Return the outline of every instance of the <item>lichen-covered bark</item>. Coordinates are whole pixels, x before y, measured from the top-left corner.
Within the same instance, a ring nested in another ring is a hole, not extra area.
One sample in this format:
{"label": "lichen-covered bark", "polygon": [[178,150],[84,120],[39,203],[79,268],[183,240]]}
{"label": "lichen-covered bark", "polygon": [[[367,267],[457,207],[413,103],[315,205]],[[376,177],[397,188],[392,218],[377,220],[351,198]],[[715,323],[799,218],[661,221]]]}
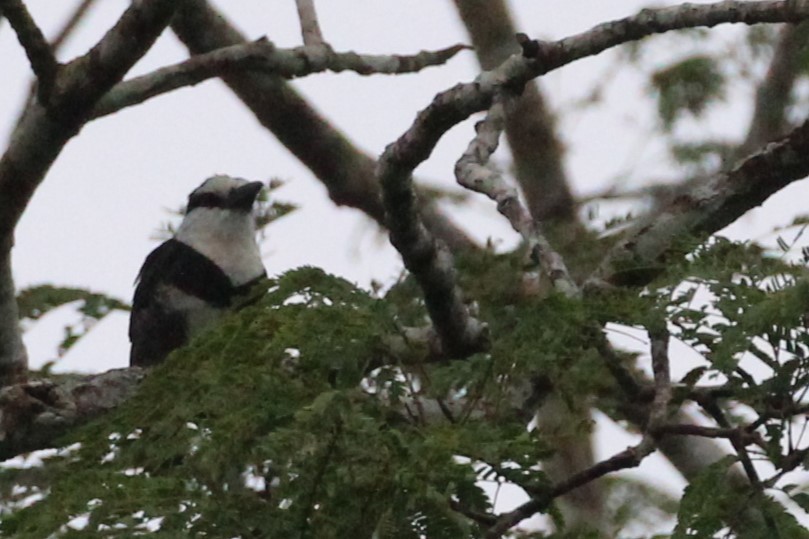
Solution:
{"label": "lichen-covered bark", "polygon": [[0,461],[24,452],[47,447],[71,429],[115,408],[133,395],[145,375],[142,369],[134,367],[108,371],[102,374],[56,381],[42,379],[10,385],[0,390]]}
{"label": "lichen-covered bark", "polygon": [[[549,220],[571,221],[576,219],[574,203],[564,165],[563,149],[556,132],[556,121],[537,82],[527,83],[506,120],[506,135],[514,160],[514,173],[534,218],[544,221]],[[504,0],[455,0],[455,4],[474,45],[481,67],[485,70],[493,69],[513,54],[520,53],[514,36],[517,32],[507,6]]]}
{"label": "lichen-covered bark", "polygon": [[758,152],[744,159],[733,168],[691,185],[676,196],[664,207],[638,224],[612,249],[590,281],[594,285],[605,282],[609,284],[643,286],[662,271],[671,249],[676,247],[678,241],[700,242],[710,235],[731,223],[748,211],[760,205],[769,197],[791,183],[806,177],[809,172],[809,119],[785,138],[769,144]]}

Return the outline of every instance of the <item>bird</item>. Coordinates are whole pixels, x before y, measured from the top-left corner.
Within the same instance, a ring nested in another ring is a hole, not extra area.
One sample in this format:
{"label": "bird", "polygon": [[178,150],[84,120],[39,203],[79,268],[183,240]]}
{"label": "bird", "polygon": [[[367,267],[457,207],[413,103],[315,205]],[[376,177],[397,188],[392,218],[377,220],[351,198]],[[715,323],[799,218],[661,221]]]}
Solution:
{"label": "bird", "polygon": [[224,175],[216,175],[207,179],[190,193],[183,221],[172,238],[159,245],[147,256],[137,277],[129,324],[129,338],[131,342],[130,366],[150,367],[161,363],[171,351],[188,343],[191,338],[215,324],[240,296],[244,295],[267,275],[256,239],[256,226],[252,208],[264,184]]}

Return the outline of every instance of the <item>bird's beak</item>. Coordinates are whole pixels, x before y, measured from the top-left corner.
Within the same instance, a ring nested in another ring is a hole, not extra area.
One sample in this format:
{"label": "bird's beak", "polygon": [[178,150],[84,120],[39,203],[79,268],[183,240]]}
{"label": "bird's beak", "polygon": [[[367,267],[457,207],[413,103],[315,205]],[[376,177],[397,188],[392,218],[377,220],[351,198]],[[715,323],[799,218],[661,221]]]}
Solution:
{"label": "bird's beak", "polygon": [[228,196],[228,206],[232,208],[248,211],[250,210],[258,195],[264,186],[262,182],[252,182],[231,190]]}

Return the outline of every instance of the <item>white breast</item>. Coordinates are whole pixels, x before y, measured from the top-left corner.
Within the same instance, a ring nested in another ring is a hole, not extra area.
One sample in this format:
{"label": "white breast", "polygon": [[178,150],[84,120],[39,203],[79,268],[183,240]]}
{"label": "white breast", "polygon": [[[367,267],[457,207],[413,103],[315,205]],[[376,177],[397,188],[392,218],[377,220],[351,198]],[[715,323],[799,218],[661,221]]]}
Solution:
{"label": "white breast", "polygon": [[257,278],[265,272],[255,237],[254,219],[252,215],[218,208],[197,208],[185,217],[175,237],[178,240],[190,246],[211,260],[225,272],[235,287]]}

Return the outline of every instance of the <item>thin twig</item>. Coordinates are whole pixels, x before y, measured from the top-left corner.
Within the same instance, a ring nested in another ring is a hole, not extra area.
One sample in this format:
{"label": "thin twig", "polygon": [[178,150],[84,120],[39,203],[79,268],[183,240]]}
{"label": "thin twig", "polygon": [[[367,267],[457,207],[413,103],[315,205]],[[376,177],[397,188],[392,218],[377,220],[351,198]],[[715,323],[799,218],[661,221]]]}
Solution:
{"label": "thin twig", "polygon": [[54,84],[59,65],[48,42],[21,0],[0,0],[0,7],[17,35],[18,39],[28,58],[32,69],[38,81],[38,96],[41,103],[47,104]]}
{"label": "thin twig", "polygon": [[491,527],[485,535],[485,539],[496,539],[500,537],[523,520],[529,518],[536,513],[547,510],[553,500],[577,488],[612,472],[638,466],[646,456],[652,452],[654,445],[644,437],[640,444],[629,448],[572,476],[548,490],[536,489],[531,499],[514,510],[499,517],[496,524]]}
{"label": "thin twig", "polygon": [[315,7],[314,0],[296,0],[296,4],[301,26],[302,37],[305,46],[309,46],[320,47],[326,44],[319,25]]}
{"label": "thin twig", "polygon": [[79,4],[56,35],[51,41],[52,50],[56,53],[64,43],[72,34],[89,11],[92,6],[98,0],[82,0],[80,4]]}
{"label": "thin twig", "polygon": [[497,521],[497,517],[487,513],[484,513],[467,508],[457,501],[450,499],[450,507],[455,511],[478,523],[479,525],[487,527],[493,526]]}
{"label": "thin twig", "polygon": [[640,443],[621,452],[578,473],[559,483],[549,490],[540,488],[526,488],[527,492],[532,495],[531,499],[513,511],[500,516],[497,523],[487,531],[486,539],[497,539],[520,522],[538,512],[546,510],[554,499],[612,472],[637,466],[656,449],[655,438],[658,429],[666,419],[667,409],[671,396],[668,351],[669,333],[663,328],[652,333],[652,359],[655,378],[655,396],[643,437]]}
{"label": "thin twig", "polygon": [[759,436],[755,433],[749,431],[746,427],[724,428],[709,427],[691,424],[667,424],[658,428],[659,433],[667,435],[696,436],[710,438],[736,439],[745,444],[753,444],[760,445],[761,441]]}

